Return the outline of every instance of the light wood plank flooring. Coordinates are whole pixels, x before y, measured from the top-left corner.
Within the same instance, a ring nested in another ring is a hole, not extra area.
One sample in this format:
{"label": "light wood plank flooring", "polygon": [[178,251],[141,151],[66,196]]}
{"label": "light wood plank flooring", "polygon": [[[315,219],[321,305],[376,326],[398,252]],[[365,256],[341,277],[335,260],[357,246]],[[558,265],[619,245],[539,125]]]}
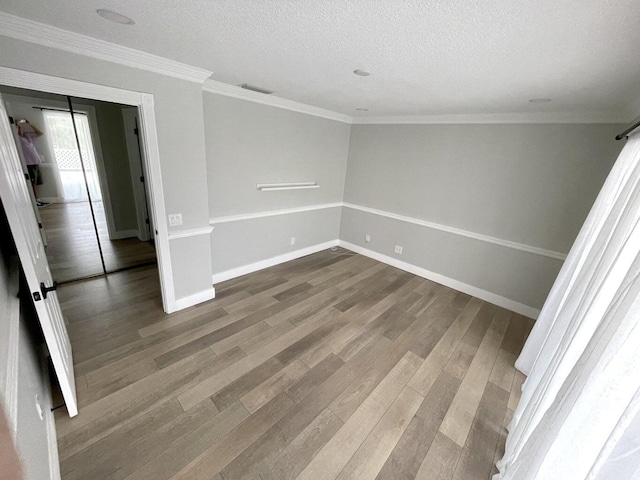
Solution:
{"label": "light wood plank flooring", "polygon": [[505,429],[516,405],[523,378],[513,366],[533,323],[529,319],[456,291],[342,249],[325,251],[217,285],[217,299],[171,315],[162,314],[156,268],[148,267],[63,286],[59,293],[70,330],[75,359],[80,413],[71,420],[63,407],[55,412],[63,479],[414,479],[488,479],[504,447]]}
{"label": "light wood plank flooring", "polygon": [[[54,280],[59,281],[67,281],[103,273],[93,222],[88,202],[65,203],[53,204],[38,208],[48,241],[46,252]],[[111,271],[156,261],[156,254],[153,242],[143,242],[136,238],[129,238],[117,240],[110,240],[108,233],[105,214],[102,202],[93,202],[100,240],[107,270]]]}

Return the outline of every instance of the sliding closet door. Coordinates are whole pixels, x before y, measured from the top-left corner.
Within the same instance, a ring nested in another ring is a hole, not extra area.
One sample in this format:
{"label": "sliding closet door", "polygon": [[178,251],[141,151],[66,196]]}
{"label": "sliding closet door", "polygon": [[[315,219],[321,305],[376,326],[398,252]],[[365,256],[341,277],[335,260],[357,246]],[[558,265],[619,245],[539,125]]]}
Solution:
{"label": "sliding closet door", "polygon": [[[17,103],[12,104],[17,119],[23,117],[30,121],[43,134],[32,139],[42,159],[32,183],[38,202],[37,207],[40,214],[42,226],[47,236],[47,246],[46,251],[50,264],[53,277],[58,283],[103,274],[104,272],[100,254],[100,247],[92,220],[90,198],[84,176],[81,157],[70,113],[64,107],[67,102],[66,96],[53,100],[28,101],[24,104],[29,110],[15,108]],[[27,167],[33,173],[32,167]]]}
{"label": "sliding closet door", "polygon": [[[137,119],[137,108],[112,103],[92,101],[79,98],[70,98],[83,161],[91,191],[91,205],[95,220],[106,272],[111,272],[156,263],[156,254],[153,240],[150,234],[151,223],[148,212],[143,157],[138,140]],[[82,110],[89,102],[92,108]],[[78,114],[85,111],[86,115]]]}

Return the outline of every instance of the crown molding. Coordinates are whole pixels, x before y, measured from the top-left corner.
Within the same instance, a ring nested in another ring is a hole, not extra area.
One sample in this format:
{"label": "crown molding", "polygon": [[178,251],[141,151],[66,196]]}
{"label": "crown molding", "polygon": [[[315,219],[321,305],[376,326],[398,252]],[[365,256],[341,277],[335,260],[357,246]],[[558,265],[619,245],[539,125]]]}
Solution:
{"label": "crown molding", "polygon": [[580,124],[603,123],[627,123],[627,116],[621,112],[612,112],[588,112],[584,113],[552,112],[506,113],[460,114],[427,115],[419,116],[391,116],[369,117],[354,117],[352,123],[357,124]]}
{"label": "crown molding", "polygon": [[567,112],[494,113],[470,114],[453,114],[410,116],[362,116],[354,117],[325,109],[271,95],[267,95],[247,90],[237,86],[213,80],[207,78],[203,85],[203,90],[207,92],[231,97],[329,119],[351,124],[498,124],[585,124],[608,123],[627,123],[629,115],[622,112],[610,111],[601,111],[581,113]]}
{"label": "crown molding", "polygon": [[203,90],[207,92],[240,99],[275,107],[341,122],[351,124],[353,121],[353,117],[329,110],[276,96],[263,94],[245,89],[237,86],[209,79],[204,81]]}
{"label": "crown molding", "polygon": [[190,81],[201,83],[212,74],[212,72],[158,56],[58,28],[5,13],[0,11],[0,35],[9,37],[40,45],[87,56],[123,65]]}

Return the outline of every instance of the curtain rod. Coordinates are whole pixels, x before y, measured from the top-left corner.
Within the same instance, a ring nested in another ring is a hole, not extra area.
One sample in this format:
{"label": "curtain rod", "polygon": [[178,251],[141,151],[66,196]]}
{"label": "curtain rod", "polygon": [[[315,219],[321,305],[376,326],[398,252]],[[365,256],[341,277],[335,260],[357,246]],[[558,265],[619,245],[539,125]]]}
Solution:
{"label": "curtain rod", "polygon": [[57,108],[43,107],[32,106],[33,109],[43,110],[47,110],[54,111],[70,113],[70,110],[66,109]]}
{"label": "curtain rod", "polygon": [[615,138],[616,140],[620,140],[626,137],[637,128],[640,127],[640,120],[633,124],[621,133],[616,136]]}

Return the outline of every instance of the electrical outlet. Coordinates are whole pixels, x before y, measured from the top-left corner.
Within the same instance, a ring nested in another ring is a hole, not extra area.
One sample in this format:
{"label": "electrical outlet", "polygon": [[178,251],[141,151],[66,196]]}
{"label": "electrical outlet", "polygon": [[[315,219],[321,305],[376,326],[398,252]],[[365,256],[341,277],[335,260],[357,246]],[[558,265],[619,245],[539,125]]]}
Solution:
{"label": "electrical outlet", "polygon": [[295,237],[291,237],[290,244],[290,245],[294,246],[292,245],[295,245],[296,241],[296,238]]}
{"label": "electrical outlet", "polygon": [[371,241],[371,235],[369,234],[365,234],[365,242],[368,243]]}
{"label": "electrical outlet", "polygon": [[398,245],[396,245],[394,250],[396,254],[400,254],[400,256],[403,252],[403,247]]}
{"label": "electrical outlet", "polygon": [[182,216],[179,212],[178,214],[171,214],[168,216],[169,222],[169,226],[177,226],[182,225]]}

